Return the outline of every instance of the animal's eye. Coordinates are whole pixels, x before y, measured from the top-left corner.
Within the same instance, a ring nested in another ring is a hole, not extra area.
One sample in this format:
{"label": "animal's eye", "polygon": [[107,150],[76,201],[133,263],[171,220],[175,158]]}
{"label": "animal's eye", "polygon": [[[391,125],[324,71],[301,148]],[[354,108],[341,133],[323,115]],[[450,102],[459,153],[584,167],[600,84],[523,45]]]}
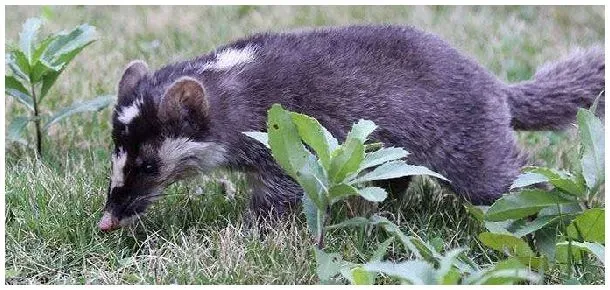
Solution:
{"label": "animal's eye", "polygon": [[156,172],[156,169],[154,165],[150,163],[146,163],[142,165],[142,170],[144,173],[151,174]]}

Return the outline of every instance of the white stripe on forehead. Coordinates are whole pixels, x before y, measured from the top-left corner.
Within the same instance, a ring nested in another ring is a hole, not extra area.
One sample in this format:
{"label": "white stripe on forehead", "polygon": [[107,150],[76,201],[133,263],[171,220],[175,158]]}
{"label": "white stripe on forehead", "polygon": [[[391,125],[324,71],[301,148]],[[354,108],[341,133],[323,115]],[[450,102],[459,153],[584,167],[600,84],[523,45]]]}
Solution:
{"label": "white stripe on forehead", "polygon": [[127,157],[127,153],[124,151],[122,147],[119,147],[118,153],[112,156],[112,167],[111,184],[111,188],[122,187],[124,184],[124,176],[123,169],[125,165]]}
{"label": "white stripe on forehead", "polygon": [[203,71],[208,70],[227,70],[231,68],[242,64],[249,63],[255,60],[255,47],[251,45],[248,45],[242,49],[228,48],[220,52],[216,56],[216,60],[214,61],[207,62],[200,67],[199,73],[203,73]]}
{"label": "white stripe on forehead", "polygon": [[130,105],[126,107],[121,108],[120,112],[118,116],[118,120],[124,124],[129,124],[135,117],[139,116],[140,112],[140,107],[143,102],[143,98],[138,98]]}

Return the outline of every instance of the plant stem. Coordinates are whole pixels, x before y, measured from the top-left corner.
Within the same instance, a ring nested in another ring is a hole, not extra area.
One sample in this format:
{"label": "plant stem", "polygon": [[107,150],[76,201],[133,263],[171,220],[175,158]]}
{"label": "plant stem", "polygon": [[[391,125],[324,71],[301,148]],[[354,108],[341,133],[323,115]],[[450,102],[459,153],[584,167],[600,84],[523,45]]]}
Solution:
{"label": "plant stem", "polygon": [[36,129],[36,138],[37,152],[40,157],[42,157],[42,147],[41,140],[42,136],[40,126],[40,121],[39,117],[38,106],[36,97],[35,88],[34,84],[32,82],[31,87],[31,93],[33,101],[34,113],[34,121]]}
{"label": "plant stem", "polygon": [[326,212],[319,209],[316,211],[317,217],[317,224],[318,222],[317,229],[318,229],[317,234],[317,245],[318,249],[322,250],[324,246],[324,225],[325,213]]}

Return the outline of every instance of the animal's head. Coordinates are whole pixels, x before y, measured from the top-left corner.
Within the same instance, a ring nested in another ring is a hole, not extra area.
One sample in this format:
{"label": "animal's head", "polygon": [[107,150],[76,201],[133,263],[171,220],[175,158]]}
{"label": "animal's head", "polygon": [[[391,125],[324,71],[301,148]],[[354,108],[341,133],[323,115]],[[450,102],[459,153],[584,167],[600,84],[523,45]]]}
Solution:
{"label": "animal's head", "polygon": [[208,171],[222,164],[224,160],[224,148],[209,139],[209,100],[201,83],[192,77],[183,77],[170,81],[159,81],[149,73],[147,65],[141,61],[134,61],[128,65],[119,83],[117,104],[114,109],[112,120],[113,127],[112,136],[114,144],[111,163],[111,180],[108,191],[104,214],[98,225],[101,230],[108,231],[130,223],[138,214],[143,213],[149,204],[161,195],[164,187],[197,171]]}

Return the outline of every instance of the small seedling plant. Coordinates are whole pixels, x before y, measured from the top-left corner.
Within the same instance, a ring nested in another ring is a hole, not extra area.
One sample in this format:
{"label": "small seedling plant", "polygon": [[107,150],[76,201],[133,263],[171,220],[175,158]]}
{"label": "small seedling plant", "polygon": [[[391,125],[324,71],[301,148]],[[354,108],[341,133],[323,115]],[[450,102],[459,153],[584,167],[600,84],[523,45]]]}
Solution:
{"label": "small seedling plant", "polygon": [[42,155],[42,144],[43,132],[47,131],[50,126],[71,115],[82,112],[91,111],[98,111],[107,106],[114,100],[114,96],[101,96],[91,100],[76,102],[51,114],[43,114],[42,101],[70,62],[86,47],[96,40],[96,34],[95,27],[85,24],[79,26],[68,32],[64,31],[49,35],[43,39],[39,39],[39,32],[43,24],[42,20],[38,18],[30,18],[24,23],[22,31],[19,36],[19,44],[8,48],[6,56],[6,63],[9,71],[5,74],[5,93],[20,102],[27,109],[27,114],[13,117],[7,129],[7,140],[27,145],[28,141],[22,136],[27,129],[28,124],[34,123],[35,129],[36,150],[38,155]]}
{"label": "small seedling plant", "polygon": [[[471,214],[483,224],[488,231],[480,234],[478,239],[485,245],[542,271],[547,270],[553,266],[557,266],[563,274],[565,283],[579,283],[576,271],[585,267],[604,267],[605,239],[605,211],[603,201],[604,173],[604,130],[601,120],[594,116],[595,104],[591,110],[578,109],[577,118],[580,146],[580,169],[575,172],[569,172],[543,167],[525,167],[522,174],[512,184],[511,189],[519,189],[518,191],[504,196],[489,207],[467,207]],[[549,185],[547,189],[533,187],[541,184]],[[596,265],[587,256],[597,259],[600,264]]]}
{"label": "small seedling plant", "polygon": [[[386,200],[387,192],[383,188],[375,186],[373,182],[415,175],[426,175],[447,181],[443,176],[422,166],[408,165],[404,159],[409,154],[405,149],[393,147],[385,148],[379,143],[366,144],[368,137],[377,127],[372,121],[360,120],[353,125],[342,144],[314,118],[284,109],[278,104],[274,104],[268,112],[267,132],[243,132],[248,136],[260,141],[270,149],[274,159],[304,190],[302,205],[308,227],[315,241],[314,252],[317,264],[317,273],[321,283],[334,283],[345,281],[355,284],[374,284],[378,273],[395,278],[402,283],[413,284],[501,284],[523,281],[537,282],[540,278],[516,259],[510,259],[488,268],[482,269],[465,255],[466,249],[455,249],[444,254],[418,237],[405,235],[396,224],[381,216],[358,217],[333,225],[325,225],[332,205],[349,197],[358,196],[370,202],[380,202]],[[326,229],[365,225],[379,226],[392,236],[381,244],[367,263],[361,264],[344,261],[338,253],[324,252]],[[398,240],[409,253],[414,253],[417,259],[399,263],[382,260],[387,248],[394,240]]]}

